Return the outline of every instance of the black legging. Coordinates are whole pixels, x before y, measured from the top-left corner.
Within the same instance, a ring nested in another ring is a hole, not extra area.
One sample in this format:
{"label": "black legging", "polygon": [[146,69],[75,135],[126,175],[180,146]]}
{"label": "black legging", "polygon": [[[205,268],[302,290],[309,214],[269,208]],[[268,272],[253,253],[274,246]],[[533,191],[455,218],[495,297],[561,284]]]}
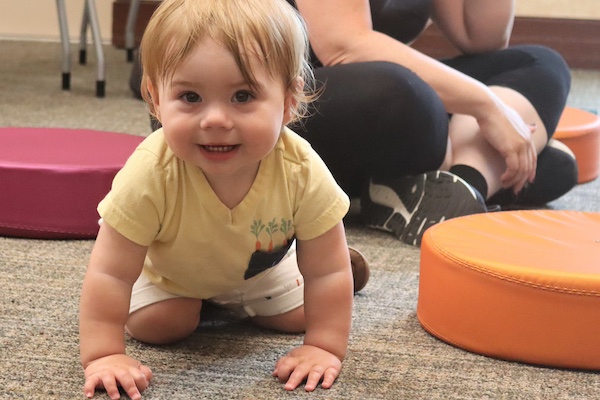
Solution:
{"label": "black legging", "polygon": [[[385,62],[368,62],[316,68],[315,73],[318,82],[325,84],[321,97],[312,105],[310,117],[292,128],[307,139],[324,160],[343,189],[352,197],[359,195],[370,177],[389,177],[422,173],[439,167],[445,157],[448,133],[448,115],[441,101],[432,88],[411,71],[399,65]],[[546,127],[549,137],[553,134],[565,104],[570,87],[570,73],[562,57],[552,50],[541,46],[527,45],[479,55],[456,57],[442,62],[486,84],[509,87],[523,94],[534,106]]]}

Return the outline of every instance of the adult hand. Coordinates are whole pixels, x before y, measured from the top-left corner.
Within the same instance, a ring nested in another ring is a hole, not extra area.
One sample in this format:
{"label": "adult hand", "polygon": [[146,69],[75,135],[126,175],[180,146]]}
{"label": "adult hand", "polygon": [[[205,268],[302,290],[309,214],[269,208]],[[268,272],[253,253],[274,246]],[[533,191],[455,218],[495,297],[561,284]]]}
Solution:
{"label": "adult hand", "polygon": [[504,188],[512,188],[516,195],[528,182],[532,183],[535,177],[537,162],[537,154],[532,135],[536,129],[536,125],[528,125],[516,111],[498,99],[496,103],[496,110],[478,119],[481,132],[490,145],[498,151],[505,161],[506,169],[500,178]]}
{"label": "adult hand", "polygon": [[103,357],[93,361],[85,369],[85,376],[84,393],[86,397],[92,398],[96,388],[104,388],[111,399],[116,400],[121,398],[118,387],[120,385],[123,389],[132,400],[136,400],[141,398],[141,392],[147,388],[152,378],[152,373],[150,369],[136,360],[124,354],[116,354]]}
{"label": "adult hand", "polygon": [[273,376],[278,378],[282,382],[286,382],[285,389],[290,391],[296,389],[306,378],[305,390],[309,392],[315,390],[320,381],[322,380],[321,386],[326,389],[331,387],[341,371],[342,363],[338,357],[318,347],[308,345],[304,345],[290,351],[287,355],[279,359],[273,372]]}

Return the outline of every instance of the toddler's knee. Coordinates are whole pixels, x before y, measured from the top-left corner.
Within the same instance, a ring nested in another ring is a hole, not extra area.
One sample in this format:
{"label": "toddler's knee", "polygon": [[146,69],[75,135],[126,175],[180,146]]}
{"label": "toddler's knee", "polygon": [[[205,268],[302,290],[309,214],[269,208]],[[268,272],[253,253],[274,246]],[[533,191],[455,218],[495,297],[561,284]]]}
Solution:
{"label": "toddler's knee", "polygon": [[274,330],[285,333],[300,333],[304,332],[306,328],[305,324],[304,307],[302,306],[283,314],[272,316],[257,316],[252,318],[253,323],[261,327]]}
{"label": "toddler's knee", "polygon": [[187,337],[195,331],[199,324],[200,320],[201,300],[178,298],[168,300],[145,307],[135,312],[130,315],[125,328],[127,333],[137,340],[151,344],[168,344],[178,341]]}

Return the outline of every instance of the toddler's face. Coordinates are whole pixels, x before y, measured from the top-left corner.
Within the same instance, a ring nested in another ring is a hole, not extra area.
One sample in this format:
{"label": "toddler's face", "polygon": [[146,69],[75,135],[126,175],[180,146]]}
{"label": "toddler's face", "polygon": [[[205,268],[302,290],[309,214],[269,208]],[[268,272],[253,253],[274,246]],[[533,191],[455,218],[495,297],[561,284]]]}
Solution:
{"label": "toddler's face", "polygon": [[157,87],[156,110],[162,124],[168,145],[178,157],[201,168],[208,178],[243,176],[255,176],[260,162],[274,148],[283,126],[289,121],[291,96],[287,93],[282,82],[273,79],[255,55],[251,55],[251,63],[260,91],[253,90],[245,81],[231,53],[219,43],[207,38],[197,46],[177,69],[171,82],[163,82]]}

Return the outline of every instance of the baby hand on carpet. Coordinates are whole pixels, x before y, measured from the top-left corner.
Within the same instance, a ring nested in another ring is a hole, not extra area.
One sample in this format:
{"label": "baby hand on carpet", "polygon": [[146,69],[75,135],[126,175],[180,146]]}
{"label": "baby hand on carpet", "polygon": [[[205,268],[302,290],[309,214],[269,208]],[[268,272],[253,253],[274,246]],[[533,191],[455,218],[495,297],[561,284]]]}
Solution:
{"label": "baby hand on carpet", "polygon": [[115,354],[100,358],[89,363],[85,369],[85,376],[84,393],[87,398],[92,398],[96,388],[104,388],[111,399],[116,400],[121,398],[118,387],[120,385],[123,389],[132,400],[136,400],[141,398],[141,392],[147,388],[152,378],[152,373],[150,369],[136,360],[124,354]]}
{"label": "baby hand on carpet", "polygon": [[320,381],[322,388],[327,389],[331,387],[341,371],[342,363],[335,355],[315,346],[304,345],[290,351],[287,355],[279,359],[273,372],[273,376],[278,378],[282,382],[286,382],[285,389],[290,391],[296,389],[300,383],[306,379],[305,390],[309,392],[315,390]]}

